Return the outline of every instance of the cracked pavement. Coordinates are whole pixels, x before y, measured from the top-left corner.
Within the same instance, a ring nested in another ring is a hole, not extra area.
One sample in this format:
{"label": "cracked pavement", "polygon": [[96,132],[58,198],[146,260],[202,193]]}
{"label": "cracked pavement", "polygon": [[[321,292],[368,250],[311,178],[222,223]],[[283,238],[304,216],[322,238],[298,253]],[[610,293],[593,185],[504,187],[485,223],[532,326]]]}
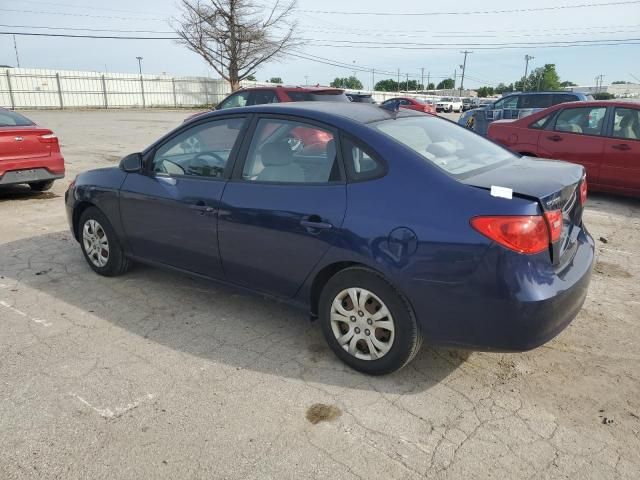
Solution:
{"label": "cracked pavement", "polygon": [[[49,192],[37,194],[22,186],[0,188],[0,454],[0,479],[51,478],[216,478],[221,479],[380,478],[637,479],[640,475],[640,260],[640,201],[592,194],[584,218],[597,243],[598,263],[585,306],[571,326],[546,346],[521,354],[467,352],[424,346],[414,362],[398,373],[380,378],[368,377],[347,369],[326,347],[318,323],[310,323],[304,312],[223,286],[139,265],[121,278],[101,278],[91,271],[67,228],[62,197],[68,183],[81,170],[114,164],[121,156],[140,149],[183,120],[190,111],[41,111],[25,113],[60,136],[69,174]],[[335,419],[314,424],[306,419],[307,409],[319,403],[339,409]]]}

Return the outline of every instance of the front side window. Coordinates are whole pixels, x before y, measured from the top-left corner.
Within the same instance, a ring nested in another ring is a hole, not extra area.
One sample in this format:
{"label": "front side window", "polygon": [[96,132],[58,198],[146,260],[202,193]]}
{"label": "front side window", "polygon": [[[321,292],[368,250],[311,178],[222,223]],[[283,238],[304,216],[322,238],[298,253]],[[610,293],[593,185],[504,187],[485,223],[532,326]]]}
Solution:
{"label": "front side window", "polygon": [[168,141],[157,150],[153,158],[152,170],[155,174],[178,176],[219,177],[223,176],[229,157],[245,121],[242,117],[208,122],[190,128]]}
{"label": "front side window", "polygon": [[333,133],[317,126],[296,121],[273,119],[261,119],[258,123],[249,149],[241,177],[246,181],[300,183],[324,183],[339,181],[341,177],[337,159],[336,144]]}
{"label": "front side window", "polygon": [[550,107],[552,103],[552,95],[548,94],[534,94],[530,95],[524,95],[520,96],[520,99],[518,104],[518,108],[523,109],[527,109],[538,108],[542,109]]}
{"label": "front side window", "polygon": [[371,126],[402,144],[406,145],[428,161],[436,165],[454,177],[468,176],[478,170],[498,164],[504,161],[517,158],[515,155],[470,131],[436,117],[428,116],[416,116],[383,121],[372,123]]}
{"label": "front side window", "polygon": [[578,108],[568,108],[561,111],[558,115],[556,122],[555,130],[561,132],[566,132],[578,134],[593,135],[601,135],[606,111],[606,107],[580,107]]}
{"label": "front side window", "polygon": [[250,93],[251,92],[245,91],[234,94],[230,96],[221,103],[218,107],[218,109],[234,108],[239,107],[243,107],[247,104]]}
{"label": "front side window", "polygon": [[514,96],[509,96],[502,99],[498,101],[494,104],[493,109],[497,110],[502,109],[516,109],[517,107],[519,97],[516,95],[512,95]]}
{"label": "front side window", "polygon": [[613,134],[614,137],[632,140],[640,140],[640,110],[628,108],[616,108],[615,110]]}

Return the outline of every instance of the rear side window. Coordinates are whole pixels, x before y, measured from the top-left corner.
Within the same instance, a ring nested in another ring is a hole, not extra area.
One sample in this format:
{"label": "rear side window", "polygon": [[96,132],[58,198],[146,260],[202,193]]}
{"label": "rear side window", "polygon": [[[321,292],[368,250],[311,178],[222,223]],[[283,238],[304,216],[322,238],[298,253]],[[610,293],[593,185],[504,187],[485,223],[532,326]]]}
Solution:
{"label": "rear side window", "polygon": [[557,117],[555,129],[556,131],[588,135],[602,135],[602,130],[606,109],[605,107],[580,107],[578,108],[568,108],[561,111]]}
{"label": "rear side window", "polygon": [[533,95],[521,95],[518,104],[518,109],[542,108],[546,108],[551,106],[552,102],[552,95],[548,94],[537,94]]}
{"label": "rear side window", "polygon": [[640,110],[627,108],[616,108],[615,110],[613,134],[613,137],[634,140],[640,140]]}
{"label": "rear side window", "polygon": [[530,125],[529,127],[535,129],[543,129],[548,123],[550,119],[553,115],[553,113],[548,115],[544,116],[535,122]]}
{"label": "rear side window", "polygon": [[385,171],[384,163],[374,153],[359,142],[342,137],[343,157],[345,160],[346,168],[350,179],[354,181],[360,181],[378,178],[384,175]]}
{"label": "rear side window", "polygon": [[221,103],[218,107],[218,109],[222,109],[239,107],[243,107],[247,104],[250,92],[246,91],[245,92],[241,92],[234,94],[230,96]]}
{"label": "rear side window", "polygon": [[0,127],[9,126],[26,126],[35,125],[32,121],[25,117],[15,112],[8,110],[4,110],[0,109]]}
{"label": "rear side window", "polygon": [[252,91],[249,97],[248,105],[259,105],[273,103],[279,103],[276,95],[273,91],[265,90],[260,90],[258,91]]}
{"label": "rear side window", "polygon": [[553,97],[553,105],[569,102],[577,101],[578,97],[574,95],[570,94],[554,94]]}

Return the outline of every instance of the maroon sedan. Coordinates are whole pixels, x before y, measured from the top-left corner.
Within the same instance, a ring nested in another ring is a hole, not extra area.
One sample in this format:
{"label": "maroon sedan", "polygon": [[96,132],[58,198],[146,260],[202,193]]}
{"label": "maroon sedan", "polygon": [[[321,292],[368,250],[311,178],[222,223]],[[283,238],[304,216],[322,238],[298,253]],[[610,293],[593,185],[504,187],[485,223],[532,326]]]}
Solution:
{"label": "maroon sedan", "polygon": [[617,101],[565,102],[520,119],[495,121],[489,125],[488,137],[513,151],[528,156],[564,160],[583,165],[586,170],[590,189],[632,196],[640,196],[640,103]]}
{"label": "maroon sedan", "polygon": [[57,136],[50,130],[39,126],[24,116],[10,110],[0,108],[0,186],[12,184],[28,184],[32,190],[43,191],[50,189],[55,179],[63,178],[65,171],[64,160],[59,147]]}
{"label": "maroon sedan", "polygon": [[399,107],[423,112],[435,115],[436,113],[435,105],[427,101],[420,101],[414,98],[406,97],[396,97],[391,99],[390,99],[383,102],[382,105],[387,105],[392,103],[399,102]]}

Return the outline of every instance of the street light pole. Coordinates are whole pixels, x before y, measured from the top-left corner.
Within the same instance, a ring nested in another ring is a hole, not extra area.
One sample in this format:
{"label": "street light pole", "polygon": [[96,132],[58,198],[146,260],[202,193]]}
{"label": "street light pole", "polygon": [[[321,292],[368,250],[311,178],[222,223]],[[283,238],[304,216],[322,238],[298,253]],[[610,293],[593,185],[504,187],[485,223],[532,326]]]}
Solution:
{"label": "street light pole", "polygon": [[523,91],[526,91],[526,82],[528,71],[528,67],[529,61],[534,59],[534,57],[527,54],[525,56],[525,70],[523,80]]}
{"label": "street light pole", "polygon": [[13,35],[13,40],[15,53],[16,59],[17,67],[20,68],[20,62],[18,52],[17,44],[15,35]]}
{"label": "street light pole", "polygon": [[143,61],[143,57],[139,56],[137,56],[136,59],[138,60],[139,68],[139,74],[142,75],[141,64],[142,59]]}
{"label": "street light pole", "polygon": [[466,66],[467,55],[474,52],[464,50],[466,51],[460,52],[464,54],[464,59],[462,67],[461,65],[462,71],[461,81],[460,88],[460,95],[458,96],[462,96],[463,87],[464,85],[464,81]]}

